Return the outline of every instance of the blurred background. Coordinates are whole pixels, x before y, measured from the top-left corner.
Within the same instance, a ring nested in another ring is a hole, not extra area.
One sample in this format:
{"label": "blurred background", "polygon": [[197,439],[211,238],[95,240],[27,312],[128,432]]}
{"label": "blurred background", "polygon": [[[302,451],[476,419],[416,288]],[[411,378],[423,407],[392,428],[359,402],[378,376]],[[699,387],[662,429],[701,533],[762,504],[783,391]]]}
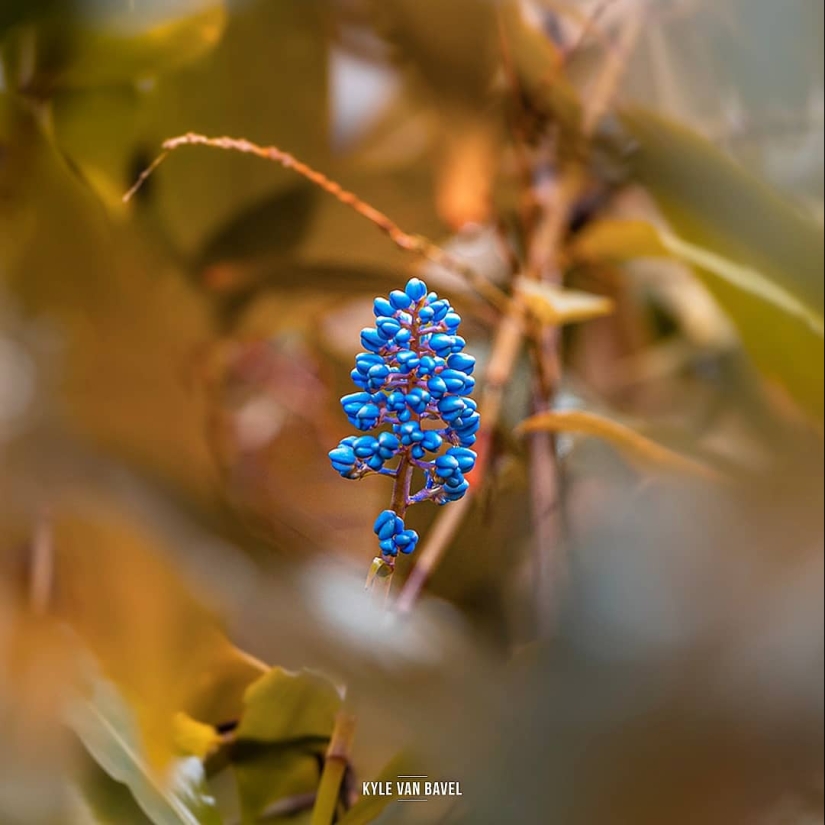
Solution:
{"label": "blurred background", "polygon": [[[823,6],[812,0],[6,0],[0,19],[0,823],[309,823],[343,684],[358,727],[335,819],[340,823],[807,825],[823,822],[823,635],[822,440],[823,394]],[[326,453],[350,432],[339,405],[374,297],[401,287],[415,273],[461,312],[484,418],[472,497],[454,509],[423,505],[409,514],[423,544],[395,573],[394,592],[410,596],[406,616],[378,611],[362,589],[375,550],[372,523],[391,495],[383,480],[344,481],[330,468]],[[242,138],[288,151],[387,215],[405,232],[438,243],[461,267],[402,250],[363,216],[293,171],[250,155],[195,146],[176,149],[127,204],[122,197],[170,138],[186,132]],[[357,797],[362,781],[406,772],[462,782],[463,797],[417,805]],[[408,578],[424,557],[427,576]]]}

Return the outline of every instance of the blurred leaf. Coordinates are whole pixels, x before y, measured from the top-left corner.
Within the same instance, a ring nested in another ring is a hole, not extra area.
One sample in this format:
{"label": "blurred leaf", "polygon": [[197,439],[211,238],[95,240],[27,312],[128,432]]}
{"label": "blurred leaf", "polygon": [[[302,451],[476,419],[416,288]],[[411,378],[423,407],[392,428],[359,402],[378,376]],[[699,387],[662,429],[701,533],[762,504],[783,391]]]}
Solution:
{"label": "blurred leaf", "polygon": [[632,158],[632,172],[653,194],[681,242],[678,253],[696,258],[698,274],[736,323],[745,346],[762,371],[783,385],[808,411],[821,418],[824,410],[823,389],[824,364],[821,327],[825,295],[822,229],[704,139],[682,127],[637,108],[625,108],[621,115],[622,123],[639,144]]}
{"label": "blurred leaf", "polygon": [[220,512],[214,464],[204,434],[205,400],[186,380],[195,353],[211,333],[205,301],[154,251],[147,248],[128,227],[110,222],[93,193],[79,181],[42,133],[30,110],[11,98],[0,95],[0,192],[0,277],[13,300],[18,301],[23,311],[37,316],[60,337],[60,395],[62,415],[70,427],[97,446],[125,457],[214,513]]}
{"label": "blurred leaf", "polygon": [[78,784],[74,801],[75,808],[79,810],[72,822],[77,821],[79,825],[145,825],[152,822],[136,801],[126,784],[117,781],[89,756],[87,760],[88,764],[83,766],[82,777]]}
{"label": "blurred leaf", "polygon": [[177,713],[173,719],[173,733],[175,746],[179,753],[189,756],[194,756],[203,761],[221,745],[221,736],[213,726],[198,722],[184,713]]}
{"label": "blurred leaf", "polygon": [[321,676],[309,672],[291,673],[280,668],[274,668],[247,689],[244,700],[245,709],[235,735],[237,741],[230,754],[237,778],[245,824],[254,823],[265,810],[287,798],[316,792],[320,774],[320,759],[330,738],[341,699],[333,685]]}
{"label": "blurred leaf", "polygon": [[122,0],[107,5],[76,3],[61,3],[46,9],[49,13],[38,17],[32,25],[15,31],[3,50],[11,86],[41,96],[49,95],[57,88],[99,86],[135,82],[175,69],[200,57],[220,40],[226,20],[226,12],[222,0],[177,0],[161,5],[142,4],[139,8]]}
{"label": "blurred leaf", "polygon": [[[301,240],[307,229],[321,193],[296,176],[293,184],[241,211],[214,235],[206,240],[195,264],[199,271],[237,261],[248,261],[270,253],[270,263],[275,255],[275,260],[284,261]],[[203,277],[208,280],[208,270]]]}
{"label": "blurred leaf", "polygon": [[[280,818],[266,816],[268,812],[281,810],[289,800],[297,799],[301,800],[308,799],[317,789],[320,776],[319,760],[317,756],[298,747],[283,748],[273,747],[248,751],[233,757],[233,769],[236,779],[242,814],[241,825],[255,825],[262,821],[281,822]],[[283,822],[293,822],[292,818],[285,817]]]}
{"label": "blurred leaf", "polygon": [[292,673],[280,668],[275,667],[248,688],[244,697],[245,709],[236,733],[238,740],[274,743],[306,739],[329,739],[341,701],[339,694],[331,682],[319,675],[308,672]]}
{"label": "blurred leaf", "polygon": [[184,708],[189,716],[212,727],[224,725],[237,721],[241,716],[244,705],[244,695],[248,687],[268,671],[267,666],[223,639],[216,643],[207,664],[192,683]]}
{"label": "blurred leaf", "polygon": [[[226,641],[215,615],[194,595],[168,559],[174,552],[160,528],[137,523],[132,514],[97,490],[97,495],[73,493],[71,511],[65,501],[54,515],[54,540],[58,588],[55,609],[61,620],[66,621],[99,661],[107,678],[112,679],[134,711],[142,752],[153,769],[161,772],[179,751],[173,719],[181,711],[218,709],[229,714],[238,712],[232,704],[241,686],[236,681],[241,674],[247,681],[257,669]],[[214,723],[212,718],[198,718],[199,722]],[[222,668],[231,665],[232,669],[226,674]]]}
{"label": "blurred leaf", "polygon": [[[109,85],[161,74],[196,60],[219,42],[226,22],[226,13],[222,0],[198,0],[203,10],[191,14],[192,3],[175,2],[165,4],[164,20],[139,31],[119,31],[113,25],[109,30],[84,27],[78,31],[77,38],[71,44],[72,60],[60,80],[61,85],[74,86]],[[176,6],[187,16],[172,17],[176,12]],[[134,15],[124,19],[134,20]]]}
{"label": "blurred leaf", "polygon": [[[295,0],[252,0],[232,5],[225,32],[211,53],[174,71],[162,72],[151,85],[61,90],[54,102],[54,130],[58,145],[82,171],[112,210],[124,211],[120,198],[159,150],[163,140],[188,131],[246,137],[264,145],[275,144],[300,154],[301,159],[323,168],[328,158],[327,121],[327,43],[321,4]],[[317,190],[277,165],[228,153],[208,156],[198,151],[178,153],[147,185],[135,203],[149,225],[196,267],[267,251],[285,255],[300,238],[317,201]]]}
{"label": "blurred leaf", "polygon": [[27,21],[48,11],[61,0],[5,0],[0,7],[0,39],[4,36],[7,30],[11,27]]}
{"label": "blurred leaf", "polygon": [[376,25],[393,46],[401,63],[413,71],[437,100],[462,107],[477,108],[487,102],[498,61],[496,3],[488,0],[453,0],[448,4],[435,0],[370,0]]}
{"label": "blurred leaf", "polygon": [[[158,149],[164,139],[192,131],[207,135],[229,135],[246,138],[263,146],[273,144],[299,155],[301,160],[321,169],[329,165],[327,32],[322,3],[299,0],[252,0],[234,6],[226,32],[218,47],[197,64],[161,78],[151,97],[147,135]],[[236,223],[244,211],[268,206],[274,194],[297,187],[296,175],[276,164],[228,152],[194,150],[177,153],[152,180],[154,207],[175,246],[188,255],[197,255],[218,236],[227,244],[227,227],[234,226],[248,237],[249,229]],[[276,218],[282,225],[274,237],[279,245],[291,244],[289,229],[297,236],[308,214],[304,209],[283,209]],[[271,233],[272,220],[258,220],[260,239],[266,239]]]}
{"label": "blurred leaf", "polygon": [[78,171],[111,211],[123,212],[122,196],[133,181],[136,163],[143,166],[148,149],[147,142],[146,106],[147,93],[133,84],[101,87],[60,90],[52,100],[51,113],[56,142],[60,149],[72,162]]}
{"label": "blurred leaf", "polygon": [[211,797],[206,790],[203,766],[196,757],[177,760],[169,766],[164,775],[159,773],[148,760],[141,746],[137,725],[128,707],[113,685],[102,679],[96,679],[90,696],[77,702],[70,712],[70,723],[91,755],[112,778],[128,786],[142,809],[156,825],[218,825],[221,821]]}
{"label": "blurred leaf", "polygon": [[741,266],[708,250],[692,245],[666,230],[657,228],[653,224],[638,220],[604,219],[589,224],[576,238],[570,248],[571,255],[581,260],[625,262],[640,257],[670,257],[691,265],[709,276],[714,276],[795,316],[821,336],[823,332],[823,317],[790,293],[755,270]]}
{"label": "blurred leaf", "polygon": [[630,462],[644,470],[663,470],[717,481],[721,478],[717,472],[700,462],[675,452],[649,439],[627,426],[593,413],[576,410],[560,410],[537,414],[523,421],[516,430],[521,433],[540,432],[568,432],[596,436],[606,440],[618,449]]}
{"label": "blurred leaf", "polygon": [[591,294],[521,277],[517,285],[517,290],[525,301],[531,314],[543,324],[554,326],[581,322],[611,314],[614,308],[613,302],[608,298]]}
{"label": "blurred leaf", "polygon": [[640,220],[604,218],[589,223],[578,233],[574,236],[567,250],[575,262],[586,263],[616,262],[623,263],[637,258],[648,257],[671,257],[660,236],[660,230],[648,221]]}

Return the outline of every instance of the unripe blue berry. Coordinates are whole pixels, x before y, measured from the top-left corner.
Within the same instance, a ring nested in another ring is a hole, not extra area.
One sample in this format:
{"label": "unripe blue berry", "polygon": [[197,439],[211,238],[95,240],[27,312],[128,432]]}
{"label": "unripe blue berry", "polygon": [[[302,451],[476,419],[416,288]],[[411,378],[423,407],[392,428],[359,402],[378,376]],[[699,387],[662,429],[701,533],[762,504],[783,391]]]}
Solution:
{"label": "unripe blue berry", "polygon": [[395,311],[395,307],[386,298],[380,297],[375,297],[373,304],[373,311],[375,316],[378,317],[384,316],[389,317],[393,315]]}
{"label": "unripe blue berry", "polygon": [[364,328],[361,332],[360,338],[362,346],[366,349],[376,353],[387,343],[381,336],[375,328]]}
{"label": "unripe blue berry", "polygon": [[411,305],[411,299],[404,291],[394,290],[389,294],[389,301],[395,309],[405,309]]}
{"label": "unripe blue berry", "polygon": [[475,365],[475,357],[461,353],[454,353],[449,356],[447,360],[447,364],[449,368],[463,372],[469,375],[473,372]]}
{"label": "unripe blue berry", "polygon": [[453,336],[442,333],[434,333],[429,340],[429,345],[437,355],[444,357],[452,351],[454,344]]}
{"label": "unripe blue berry", "polygon": [[419,301],[427,295],[427,287],[419,278],[411,278],[407,283],[405,287],[405,292],[413,302]]}

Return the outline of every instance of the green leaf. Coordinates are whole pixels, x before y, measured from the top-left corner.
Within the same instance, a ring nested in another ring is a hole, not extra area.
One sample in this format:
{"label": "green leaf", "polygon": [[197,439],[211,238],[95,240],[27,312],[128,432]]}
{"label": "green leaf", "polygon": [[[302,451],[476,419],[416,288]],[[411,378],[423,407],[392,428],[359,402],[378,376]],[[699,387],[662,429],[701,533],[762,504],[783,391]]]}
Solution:
{"label": "green leaf", "polygon": [[295,747],[284,749],[276,746],[266,748],[250,749],[239,749],[232,758],[232,764],[236,779],[243,825],[255,825],[270,811],[282,809],[286,801],[296,798],[307,799],[316,792],[320,777],[320,764],[317,755]]}
{"label": "green leaf", "polygon": [[699,269],[708,276],[715,277],[757,297],[795,316],[819,335],[823,336],[823,318],[812,307],[759,272],[722,257],[709,250],[691,244],[666,229],[658,228],[649,222],[636,220],[604,219],[592,223],[578,235],[569,250],[575,259],[582,261],[605,261],[624,262],[643,257],[663,257],[675,259]]}
{"label": "green leaf", "polygon": [[292,673],[280,668],[274,668],[249,687],[244,698],[245,710],[235,734],[237,741],[230,754],[237,781],[244,823],[254,823],[263,812],[287,798],[304,796],[316,792],[320,776],[320,761],[332,732],[341,699],[335,687],[325,678],[309,672]]}
{"label": "green leaf", "polygon": [[736,324],[744,345],[764,373],[782,384],[805,408],[820,418],[823,414],[823,351],[821,330],[825,292],[823,281],[823,229],[734,162],[707,141],[692,132],[639,108],[626,108],[621,114],[622,123],[638,144],[631,161],[635,178],[651,191],[676,234],[665,238],[670,252],[693,263],[699,275]]}
{"label": "green leaf", "polygon": [[238,740],[267,743],[281,743],[299,740],[314,739],[324,740],[330,737],[341,702],[338,692],[331,682],[319,675],[308,672],[292,673],[280,668],[273,668],[248,688],[244,698],[245,709],[236,733]]}
{"label": "green leaf", "polygon": [[151,821],[138,804],[127,786],[117,781],[89,757],[82,771],[82,777],[77,786],[73,801],[76,812],[74,819],[83,824],[106,825],[150,825]]}
{"label": "green leaf", "polygon": [[[329,166],[326,24],[319,4],[298,0],[251,0],[233,5],[221,39],[209,53],[178,70],[161,72],[152,85],[60,88],[54,100],[54,132],[57,145],[81,171],[112,211],[124,212],[120,198],[169,137],[191,131],[242,136],[263,144],[278,144],[321,169]],[[208,155],[198,150],[178,153],[150,182],[133,207],[145,213],[158,231],[193,264],[203,266],[225,259],[266,251],[286,253],[301,236],[318,199],[315,189],[278,165],[229,153]]]}
{"label": "green leaf", "polygon": [[[255,0],[234,6],[225,36],[212,52],[190,70],[162,76],[147,105],[147,146],[159,147],[164,139],[188,132],[243,137],[262,145],[274,144],[300,155],[301,160],[321,169],[328,168],[329,150],[328,123],[328,52],[323,4],[298,0]],[[249,233],[236,223],[244,210],[268,207],[268,198],[297,186],[296,174],[275,164],[233,153],[194,149],[176,154],[153,179],[153,206],[175,245],[187,254],[197,255],[218,237],[226,245],[232,229]],[[298,234],[308,213],[306,208],[281,210],[280,218]]]}
{"label": "green leaf", "polygon": [[130,709],[113,684],[97,677],[88,697],[78,700],[69,710],[69,723],[95,761],[115,780],[128,786],[138,804],[155,825],[218,825],[221,821],[212,798],[206,789],[205,774],[202,763],[194,757],[176,760],[170,765],[164,777],[149,763],[142,749],[137,723]]}
{"label": "green leaf", "polygon": [[226,11],[222,0],[175,0],[162,4],[131,4],[125,0],[105,4],[56,4],[27,27],[14,30],[4,45],[4,56],[11,86],[42,95],[50,94],[59,88],[73,88],[131,83],[176,69],[199,58],[220,41],[226,22]]}

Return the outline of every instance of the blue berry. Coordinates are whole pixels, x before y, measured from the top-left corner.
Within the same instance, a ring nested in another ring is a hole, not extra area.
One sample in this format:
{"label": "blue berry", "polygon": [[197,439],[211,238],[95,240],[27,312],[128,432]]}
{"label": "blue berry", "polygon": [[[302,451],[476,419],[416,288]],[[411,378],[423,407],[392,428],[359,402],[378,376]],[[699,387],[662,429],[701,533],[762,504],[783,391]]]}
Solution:
{"label": "blue berry", "polygon": [[397,309],[405,309],[410,306],[411,300],[405,291],[395,290],[389,294],[389,300],[393,307]]}
{"label": "blue berry", "polygon": [[411,389],[407,395],[407,404],[412,411],[419,414],[424,412],[430,399],[430,393],[426,390],[419,387]]}
{"label": "blue berry", "polygon": [[381,336],[375,328],[366,328],[361,331],[360,339],[363,347],[371,352],[378,353],[382,347],[387,343]]}
{"label": "blue berry", "polygon": [[382,316],[389,317],[393,315],[395,311],[395,307],[386,298],[380,297],[375,297],[373,304],[373,310],[374,314],[377,318]]}
{"label": "blue berry", "polygon": [[458,417],[465,408],[464,402],[462,398],[455,396],[449,395],[442,398],[438,403],[437,407],[443,418],[448,423]]}
{"label": "blue berry", "polygon": [[389,341],[394,338],[401,329],[400,323],[393,318],[380,318],[377,323],[377,328],[381,337]]}
{"label": "blue berry", "polygon": [[423,376],[430,375],[432,374],[437,365],[436,359],[428,355],[420,356],[420,360],[418,369],[418,373]]}
{"label": "blue berry", "polygon": [[472,374],[475,366],[475,358],[471,356],[461,353],[454,353],[449,356],[447,360],[447,364],[449,368],[465,373],[468,375]]}
{"label": "blue berry", "polygon": [[473,451],[465,448],[457,447],[452,447],[447,450],[445,455],[456,461],[460,470],[464,473],[470,472],[474,467],[478,455]]}
{"label": "blue berry", "polygon": [[379,355],[375,353],[361,353],[356,356],[355,362],[357,370],[362,374],[367,375],[370,369],[374,366],[383,364],[384,362],[383,358]]}
{"label": "blue berry", "polygon": [[437,375],[430,377],[427,383],[429,391],[434,398],[439,398],[448,391],[447,385],[442,377]]}
{"label": "blue berry", "polygon": [[435,463],[436,470],[439,476],[443,478],[448,478],[458,471],[460,472],[460,465],[457,459],[449,454],[445,454],[436,458]]}
{"label": "blue berry", "polygon": [[445,383],[448,391],[452,393],[457,393],[463,390],[466,381],[468,377],[464,373],[451,369],[445,369],[440,373],[440,377]]}
{"label": "blue berry", "polygon": [[429,340],[429,346],[439,355],[443,357],[450,353],[453,349],[454,343],[454,337],[443,333],[436,333],[431,336]]}
{"label": "blue berry", "polygon": [[416,368],[419,363],[419,356],[414,352],[410,350],[402,350],[396,354],[396,359],[403,372],[408,372]]}
{"label": "blue berry", "polygon": [[403,553],[408,554],[413,551],[418,541],[418,534],[412,530],[405,530],[395,535],[395,546]]}
{"label": "blue berry", "polygon": [[354,446],[354,452],[357,457],[362,458],[367,458],[375,454],[378,449],[378,440],[371,436],[362,436],[355,441]]}
{"label": "blue berry", "polygon": [[411,278],[407,283],[405,287],[405,292],[413,302],[418,302],[427,295],[427,287],[419,278]]}

